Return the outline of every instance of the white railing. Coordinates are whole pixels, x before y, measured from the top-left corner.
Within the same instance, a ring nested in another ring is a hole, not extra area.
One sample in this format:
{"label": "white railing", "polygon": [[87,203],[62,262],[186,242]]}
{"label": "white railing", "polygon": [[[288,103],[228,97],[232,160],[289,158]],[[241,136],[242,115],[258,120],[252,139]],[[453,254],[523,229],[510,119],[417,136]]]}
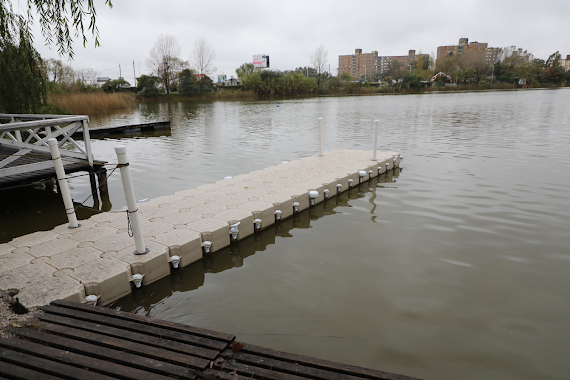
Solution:
{"label": "white railing", "polygon": [[[0,114],[0,146],[15,148],[19,150],[7,157],[0,157],[0,178],[12,175],[26,173],[42,169],[53,168],[53,163],[49,160],[15,166],[6,168],[6,166],[33,151],[43,152],[49,157],[50,151],[46,140],[54,137],[58,142],[58,147],[62,149],[62,156],[73,158],[77,161],[83,161],[93,166],[93,156],[90,143],[89,128],[89,116],[46,115],[18,114]],[[80,146],[71,136],[81,128],[83,132],[84,147]],[[63,149],[63,145],[67,143],[71,144],[74,150]]]}

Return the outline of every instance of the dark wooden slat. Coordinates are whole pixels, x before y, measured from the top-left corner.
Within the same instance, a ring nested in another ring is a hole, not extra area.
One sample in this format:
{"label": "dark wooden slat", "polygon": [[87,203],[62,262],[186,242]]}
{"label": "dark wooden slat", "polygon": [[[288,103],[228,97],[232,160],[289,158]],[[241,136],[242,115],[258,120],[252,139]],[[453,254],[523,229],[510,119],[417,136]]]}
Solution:
{"label": "dark wooden slat", "polygon": [[125,352],[110,349],[83,342],[78,341],[63,337],[49,334],[39,331],[23,328],[9,328],[8,330],[14,334],[36,342],[49,345],[54,347],[97,358],[102,360],[106,360],[166,376],[176,376],[187,379],[194,379],[195,377],[193,370],[154,359],[144,358]]}
{"label": "dark wooden slat", "polygon": [[216,369],[223,369],[230,372],[235,371],[240,375],[247,377],[256,378],[260,378],[275,380],[306,380],[307,378],[275,371],[271,370],[240,363],[236,363],[235,361],[226,361],[218,359],[215,363]]}
{"label": "dark wooden slat", "polygon": [[39,308],[48,313],[86,321],[110,326],[141,333],[157,337],[199,346],[210,349],[221,351],[227,348],[228,344],[217,340],[208,339],[193,335],[187,334],[181,334],[175,331],[155,327],[141,323],[136,323],[118,318],[114,318],[103,315],[96,314],[70,309],[62,308],[50,305]]}
{"label": "dark wooden slat", "polygon": [[160,379],[165,380],[171,378],[152,373],[146,372],[138,369],[95,358],[82,355],[68,351],[31,342],[18,339],[4,339],[0,341],[0,346],[10,349],[16,350],[20,352],[32,355],[34,359],[38,357],[82,368],[87,368],[99,373],[123,379],[142,380],[149,380]]}
{"label": "dark wooden slat", "polygon": [[354,366],[301,355],[270,349],[248,344],[244,344],[241,352],[279,360],[287,361],[313,367],[364,378],[386,380],[419,380],[419,379],[402,375]]}
{"label": "dark wooden slat", "polygon": [[243,376],[226,372],[214,369],[209,369],[203,372],[208,375],[213,376],[218,379],[227,380],[251,380],[251,376]]}
{"label": "dark wooden slat", "polygon": [[52,378],[57,378],[87,380],[100,380],[111,379],[110,377],[97,373],[88,371],[64,364],[47,360],[23,353],[1,348],[0,353],[0,357],[3,362],[8,362],[14,365],[25,367],[35,371],[40,371],[48,375],[52,375]]}
{"label": "dark wooden slat", "polygon": [[231,350],[227,350],[221,355],[227,360],[234,359],[236,362],[246,364],[253,366],[296,375],[312,379],[335,380],[345,379],[350,380],[364,379],[362,377],[358,377],[345,374],[302,365],[274,359],[240,352],[232,352]]}
{"label": "dark wooden slat", "polygon": [[90,312],[141,323],[149,325],[173,330],[205,337],[211,339],[227,342],[233,341],[236,335],[223,333],[201,328],[186,325],[145,316],[118,311],[98,306],[94,306],[61,300],[58,300],[51,302],[52,305]]}
{"label": "dark wooden slat", "polygon": [[137,355],[172,363],[178,365],[185,366],[202,370],[210,364],[209,360],[203,359],[166,350],[130,341],[86,331],[45,322],[41,322],[39,327],[41,331],[47,332],[72,339],[116,350],[123,350]]}
{"label": "dark wooden slat", "polygon": [[[12,364],[0,361],[0,374],[10,376],[10,379],[27,380],[60,380],[61,378],[50,375]],[[0,377],[0,379],[7,379],[9,378]],[[1,356],[1,350],[0,353]]]}
{"label": "dark wooden slat", "polygon": [[166,349],[172,351],[204,358],[211,360],[215,359],[219,353],[217,350],[211,350],[200,347],[143,334],[124,330],[108,326],[46,313],[41,313],[37,318],[43,321],[59,324],[65,326],[82,329],[93,332],[116,337],[123,339],[146,344],[150,346]]}

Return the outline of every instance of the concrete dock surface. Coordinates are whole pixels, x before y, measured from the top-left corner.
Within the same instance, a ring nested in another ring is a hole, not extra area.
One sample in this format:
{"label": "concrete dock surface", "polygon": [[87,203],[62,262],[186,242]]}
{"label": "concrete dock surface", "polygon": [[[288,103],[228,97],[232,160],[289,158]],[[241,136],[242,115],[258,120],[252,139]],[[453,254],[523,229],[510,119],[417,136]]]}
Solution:
{"label": "concrete dock surface", "polygon": [[214,252],[231,244],[233,238],[231,228],[239,222],[235,239],[240,240],[283,219],[310,207],[311,203],[310,191],[316,204],[349,188],[400,165],[400,154],[393,152],[377,152],[377,161],[372,161],[372,151],[340,149],[309,157],[226,179],[138,204],[138,208],[145,244],[149,252],[143,255],[135,255],[135,241],[129,235],[126,211],[101,213],[81,222],[80,228],[69,229],[67,224],[58,226],[50,231],[40,231],[13,239],[8,243],[0,244],[0,290],[17,289],[20,303],[29,309],[40,307],[58,299],[84,303],[87,295],[98,296],[98,305],[105,305],[131,292],[133,286],[133,275],[142,275],[142,286],[167,276],[173,266],[171,258],[178,255],[181,268],[201,259],[208,252]]}

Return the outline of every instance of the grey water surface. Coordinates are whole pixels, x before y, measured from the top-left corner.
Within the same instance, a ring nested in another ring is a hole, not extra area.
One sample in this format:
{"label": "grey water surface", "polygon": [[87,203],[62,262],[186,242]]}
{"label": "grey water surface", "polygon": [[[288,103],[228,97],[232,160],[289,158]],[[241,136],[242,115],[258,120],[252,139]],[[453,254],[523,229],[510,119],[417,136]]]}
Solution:
{"label": "grey water surface", "polygon": [[[95,158],[115,162],[114,146],[126,144],[137,198],[152,198],[318,153],[318,116],[323,116],[325,149],[372,149],[372,120],[380,119],[379,149],[403,153],[402,169],[373,180],[223,250],[136,291],[111,306],[123,310],[235,334],[242,342],[429,379],[567,379],[570,372],[570,153],[570,89],[314,98],[291,100],[189,102],[141,104],[131,112],[90,119],[92,126],[118,125],[170,119],[172,132],[131,138],[113,137],[92,141]],[[65,214],[48,185],[0,192],[3,199],[19,199],[20,206],[0,215],[5,242],[16,235],[65,223]],[[118,171],[109,178],[110,200],[114,210],[125,205]],[[87,176],[71,180],[73,200],[80,203],[91,193]],[[25,206],[28,198],[46,200]]]}

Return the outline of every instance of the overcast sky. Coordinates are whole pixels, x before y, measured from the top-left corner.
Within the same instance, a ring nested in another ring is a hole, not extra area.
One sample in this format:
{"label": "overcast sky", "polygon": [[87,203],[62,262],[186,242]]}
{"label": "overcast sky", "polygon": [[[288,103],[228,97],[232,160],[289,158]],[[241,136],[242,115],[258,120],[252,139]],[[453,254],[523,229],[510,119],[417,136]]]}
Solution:
{"label": "overcast sky", "polygon": [[[287,70],[310,64],[310,56],[321,43],[327,48],[331,71],[336,75],[338,55],[353,54],[355,48],[362,48],[364,52],[378,51],[379,55],[405,55],[410,48],[423,53],[435,53],[438,45],[457,44],[460,37],[467,37],[471,41],[488,42],[490,47],[502,47],[516,45],[543,59],[558,50],[565,58],[570,52],[570,37],[567,30],[570,11],[570,0],[497,0],[382,1],[378,0],[330,1],[299,1],[243,0],[239,1],[139,0],[134,1],[114,0],[112,9],[103,6],[104,0],[94,0],[99,5],[97,23],[100,33],[100,47],[95,48],[91,38],[86,49],[76,42],[75,57],[71,64],[74,69],[92,68],[100,72],[100,76],[118,77],[120,63],[123,77],[129,82],[133,82],[133,60],[137,76],[149,72],[146,63],[150,50],[160,34],[175,36],[182,49],[182,59],[189,60],[195,41],[204,37],[215,49],[215,74],[235,75],[235,69],[243,63],[252,61],[252,54],[269,54],[272,69]],[[59,58],[56,49],[44,46],[44,40],[40,32],[35,30],[36,46],[43,58]]]}

